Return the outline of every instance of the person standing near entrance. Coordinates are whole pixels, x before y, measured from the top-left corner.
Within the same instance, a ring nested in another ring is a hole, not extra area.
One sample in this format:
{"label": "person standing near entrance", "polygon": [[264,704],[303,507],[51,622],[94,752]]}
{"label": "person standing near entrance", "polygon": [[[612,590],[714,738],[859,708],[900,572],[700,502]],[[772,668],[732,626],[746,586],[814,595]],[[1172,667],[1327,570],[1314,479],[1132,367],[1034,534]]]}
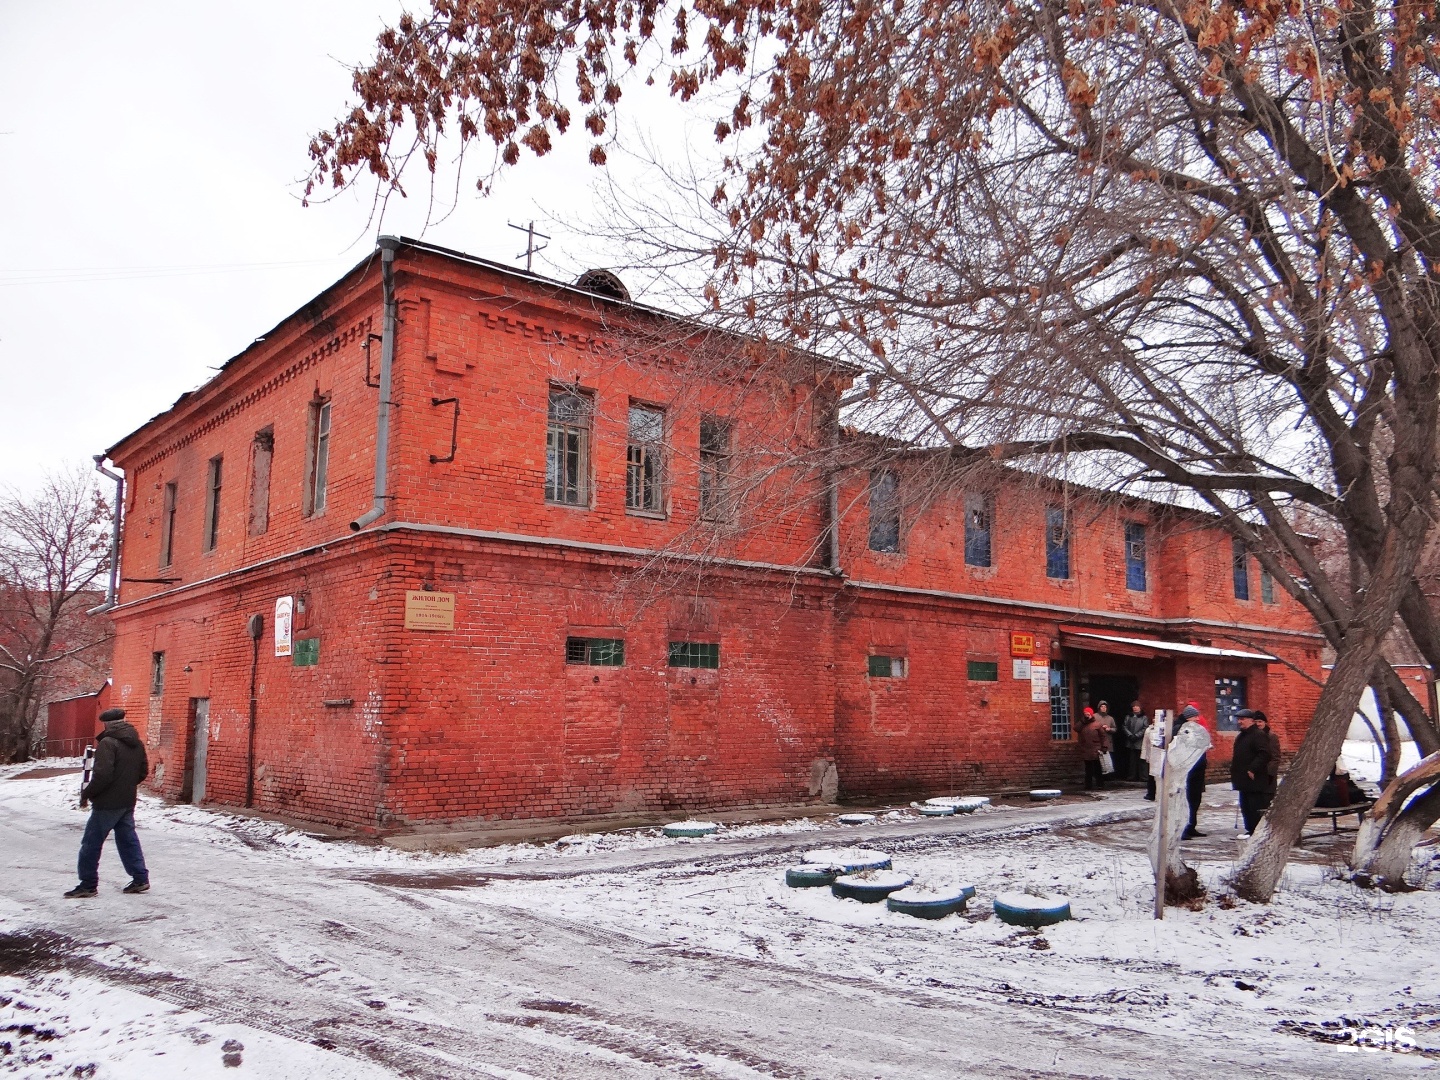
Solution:
{"label": "person standing near entrance", "polygon": [[1086,790],[1104,788],[1104,777],[1100,760],[1101,754],[1110,749],[1109,735],[1092,710],[1086,707],[1081,718],[1081,724],[1077,737],[1084,766],[1084,786]]}
{"label": "person standing near entrance", "polygon": [[1239,794],[1240,808],[1247,833],[1253,835],[1265,811],[1269,807],[1275,788],[1270,769],[1271,748],[1268,736],[1251,709],[1243,709],[1235,713],[1240,730],[1233,745],[1231,768],[1231,785]]}
{"label": "person standing near entrance", "polygon": [[[1107,749],[1116,749],[1122,744],[1116,739],[1117,731],[1117,722],[1115,716],[1109,712],[1108,702],[1102,700],[1097,703],[1095,713],[1096,722],[1106,730],[1110,744]],[[1117,778],[1120,773],[1117,766]]]}
{"label": "person standing near entrance", "polygon": [[1124,765],[1120,769],[1122,777],[1127,780],[1136,781],[1145,780],[1148,774],[1147,766],[1142,757],[1144,734],[1149,722],[1138,701],[1132,703],[1130,710],[1123,719],[1121,725],[1121,733],[1125,749]]}
{"label": "person standing near entrance", "polygon": [[81,792],[81,807],[91,804],[91,812],[81,843],[78,861],[79,885],[64,894],[68,898],[84,898],[97,896],[99,862],[105,840],[113,830],[117,852],[132,881],[121,891],[132,894],[147,892],[150,888],[148,872],[134,822],[138,785],[148,776],[148,757],[136,729],[125,720],[125,709],[113,708],[101,712],[99,719],[105,726],[97,738],[92,780]]}

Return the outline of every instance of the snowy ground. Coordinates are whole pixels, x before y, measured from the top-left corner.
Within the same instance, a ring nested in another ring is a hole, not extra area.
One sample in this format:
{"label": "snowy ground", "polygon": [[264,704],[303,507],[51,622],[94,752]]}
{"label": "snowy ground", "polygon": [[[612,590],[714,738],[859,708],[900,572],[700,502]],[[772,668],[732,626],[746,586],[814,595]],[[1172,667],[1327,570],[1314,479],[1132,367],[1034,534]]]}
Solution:
{"label": "snowy ground", "polygon": [[[29,1077],[642,1077],[659,1076],[821,1078],[1008,1076],[1412,1076],[1440,1065],[1440,956],[1430,942],[1440,910],[1440,874],[1418,867],[1422,891],[1389,897],[1356,890],[1334,876],[1344,849],[1320,829],[1298,852],[1275,904],[1172,911],[1156,925],[1143,847],[1148,809],[1134,790],[1040,807],[1012,806],[958,821],[893,814],[858,828],[803,821],[727,829],[714,840],[665,840],[652,830],[438,856],[316,838],[269,823],[144,799],[137,817],[156,886],[147,896],[122,896],[119,863],[107,849],[100,898],[66,902],[83,815],[73,807],[75,775],[12,780],[0,769],[0,1073]],[[897,867],[926,882],[971,880],[980,892],[969,915],[928,922],[783,884],[783,872],[805,849],[859,842],[891,852]],[[1003,926],[987,913],[997,892],[1028,889],[1068,896],[1076,919],[1038,933]],[[1233,793],[1212,788],[1192,858],[1215,886],[1236,857]],[[1409,1053],[1347,1049],[1360,1036]]]}

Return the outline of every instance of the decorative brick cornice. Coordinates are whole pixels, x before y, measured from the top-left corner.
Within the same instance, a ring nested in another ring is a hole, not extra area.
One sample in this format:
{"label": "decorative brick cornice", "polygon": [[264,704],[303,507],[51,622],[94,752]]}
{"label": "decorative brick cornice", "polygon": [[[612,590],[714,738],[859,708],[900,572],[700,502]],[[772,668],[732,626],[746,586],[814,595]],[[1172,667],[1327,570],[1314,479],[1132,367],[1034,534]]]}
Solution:
{"label": "decorative brick cornice", "polygon": [[138,464],[131,467],[135,473],[146,471],[162,460],[217,428],[327,357],[368,334],[373,324],[373,316],[367,315],[348,329],[334,335],[267,379],[147,457]]}

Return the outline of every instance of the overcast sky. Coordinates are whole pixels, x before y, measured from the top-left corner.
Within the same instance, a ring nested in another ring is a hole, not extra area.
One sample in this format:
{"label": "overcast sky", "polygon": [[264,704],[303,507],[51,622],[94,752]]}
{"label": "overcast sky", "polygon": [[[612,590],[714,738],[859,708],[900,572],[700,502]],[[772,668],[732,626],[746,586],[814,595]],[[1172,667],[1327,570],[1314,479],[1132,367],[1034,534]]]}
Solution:
{"label": "overcast sky", "polygon": [[[0,484],[31,488],[47,471],[88,460],[211,376],[214,369],[316,294],[367,253],[379,229],[370,218],[370,189],[304,209],[299,197],[310,133],[331,123],[350,100],[348,64],[370,57],[376,33],[402,6],[389,0],[253,0],[230,6],[152,0],[134,5],[79,0],[59,5],[0,0],[0,246],[0,402]],[[584,139],[568,139],[544,161],[527,159],[484,201],[467,184],[454,214],[427,229],[425,195],[388,206],[383,231],[411,236],[511,263],[525,240],[505,224],[533,219],[555,237],[534,268],[561,277],[607,261],[582,228],[600,213]]]}

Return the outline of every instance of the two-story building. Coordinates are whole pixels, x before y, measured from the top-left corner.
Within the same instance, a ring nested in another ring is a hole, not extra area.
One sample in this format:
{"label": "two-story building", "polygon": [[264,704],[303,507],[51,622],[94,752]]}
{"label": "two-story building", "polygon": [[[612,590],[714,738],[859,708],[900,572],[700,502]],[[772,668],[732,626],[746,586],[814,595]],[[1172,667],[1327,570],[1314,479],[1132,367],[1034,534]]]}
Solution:
{"label": "two-story building", "polygon": [[595,271],[569,286],[415,241],[385,239],[373,255],[108,453],[127,476],[113,695],[145,733],[161,793],[368,827],[441,820],[565,816],[805,801],[837,781],[842,796],[982,791],[1078,778],[1073,716],[1089,700],[1157,709],[1193,699],[1225,721],[1238,702],[1268,708],[1293,749],[1318,694],[1320,640],[1309,620],[1207,516],[1002,472],[911,501],[907,463],[836,472],[836,401],[854,373],[816,358],[769,354],[632,303],[614,276]]}

